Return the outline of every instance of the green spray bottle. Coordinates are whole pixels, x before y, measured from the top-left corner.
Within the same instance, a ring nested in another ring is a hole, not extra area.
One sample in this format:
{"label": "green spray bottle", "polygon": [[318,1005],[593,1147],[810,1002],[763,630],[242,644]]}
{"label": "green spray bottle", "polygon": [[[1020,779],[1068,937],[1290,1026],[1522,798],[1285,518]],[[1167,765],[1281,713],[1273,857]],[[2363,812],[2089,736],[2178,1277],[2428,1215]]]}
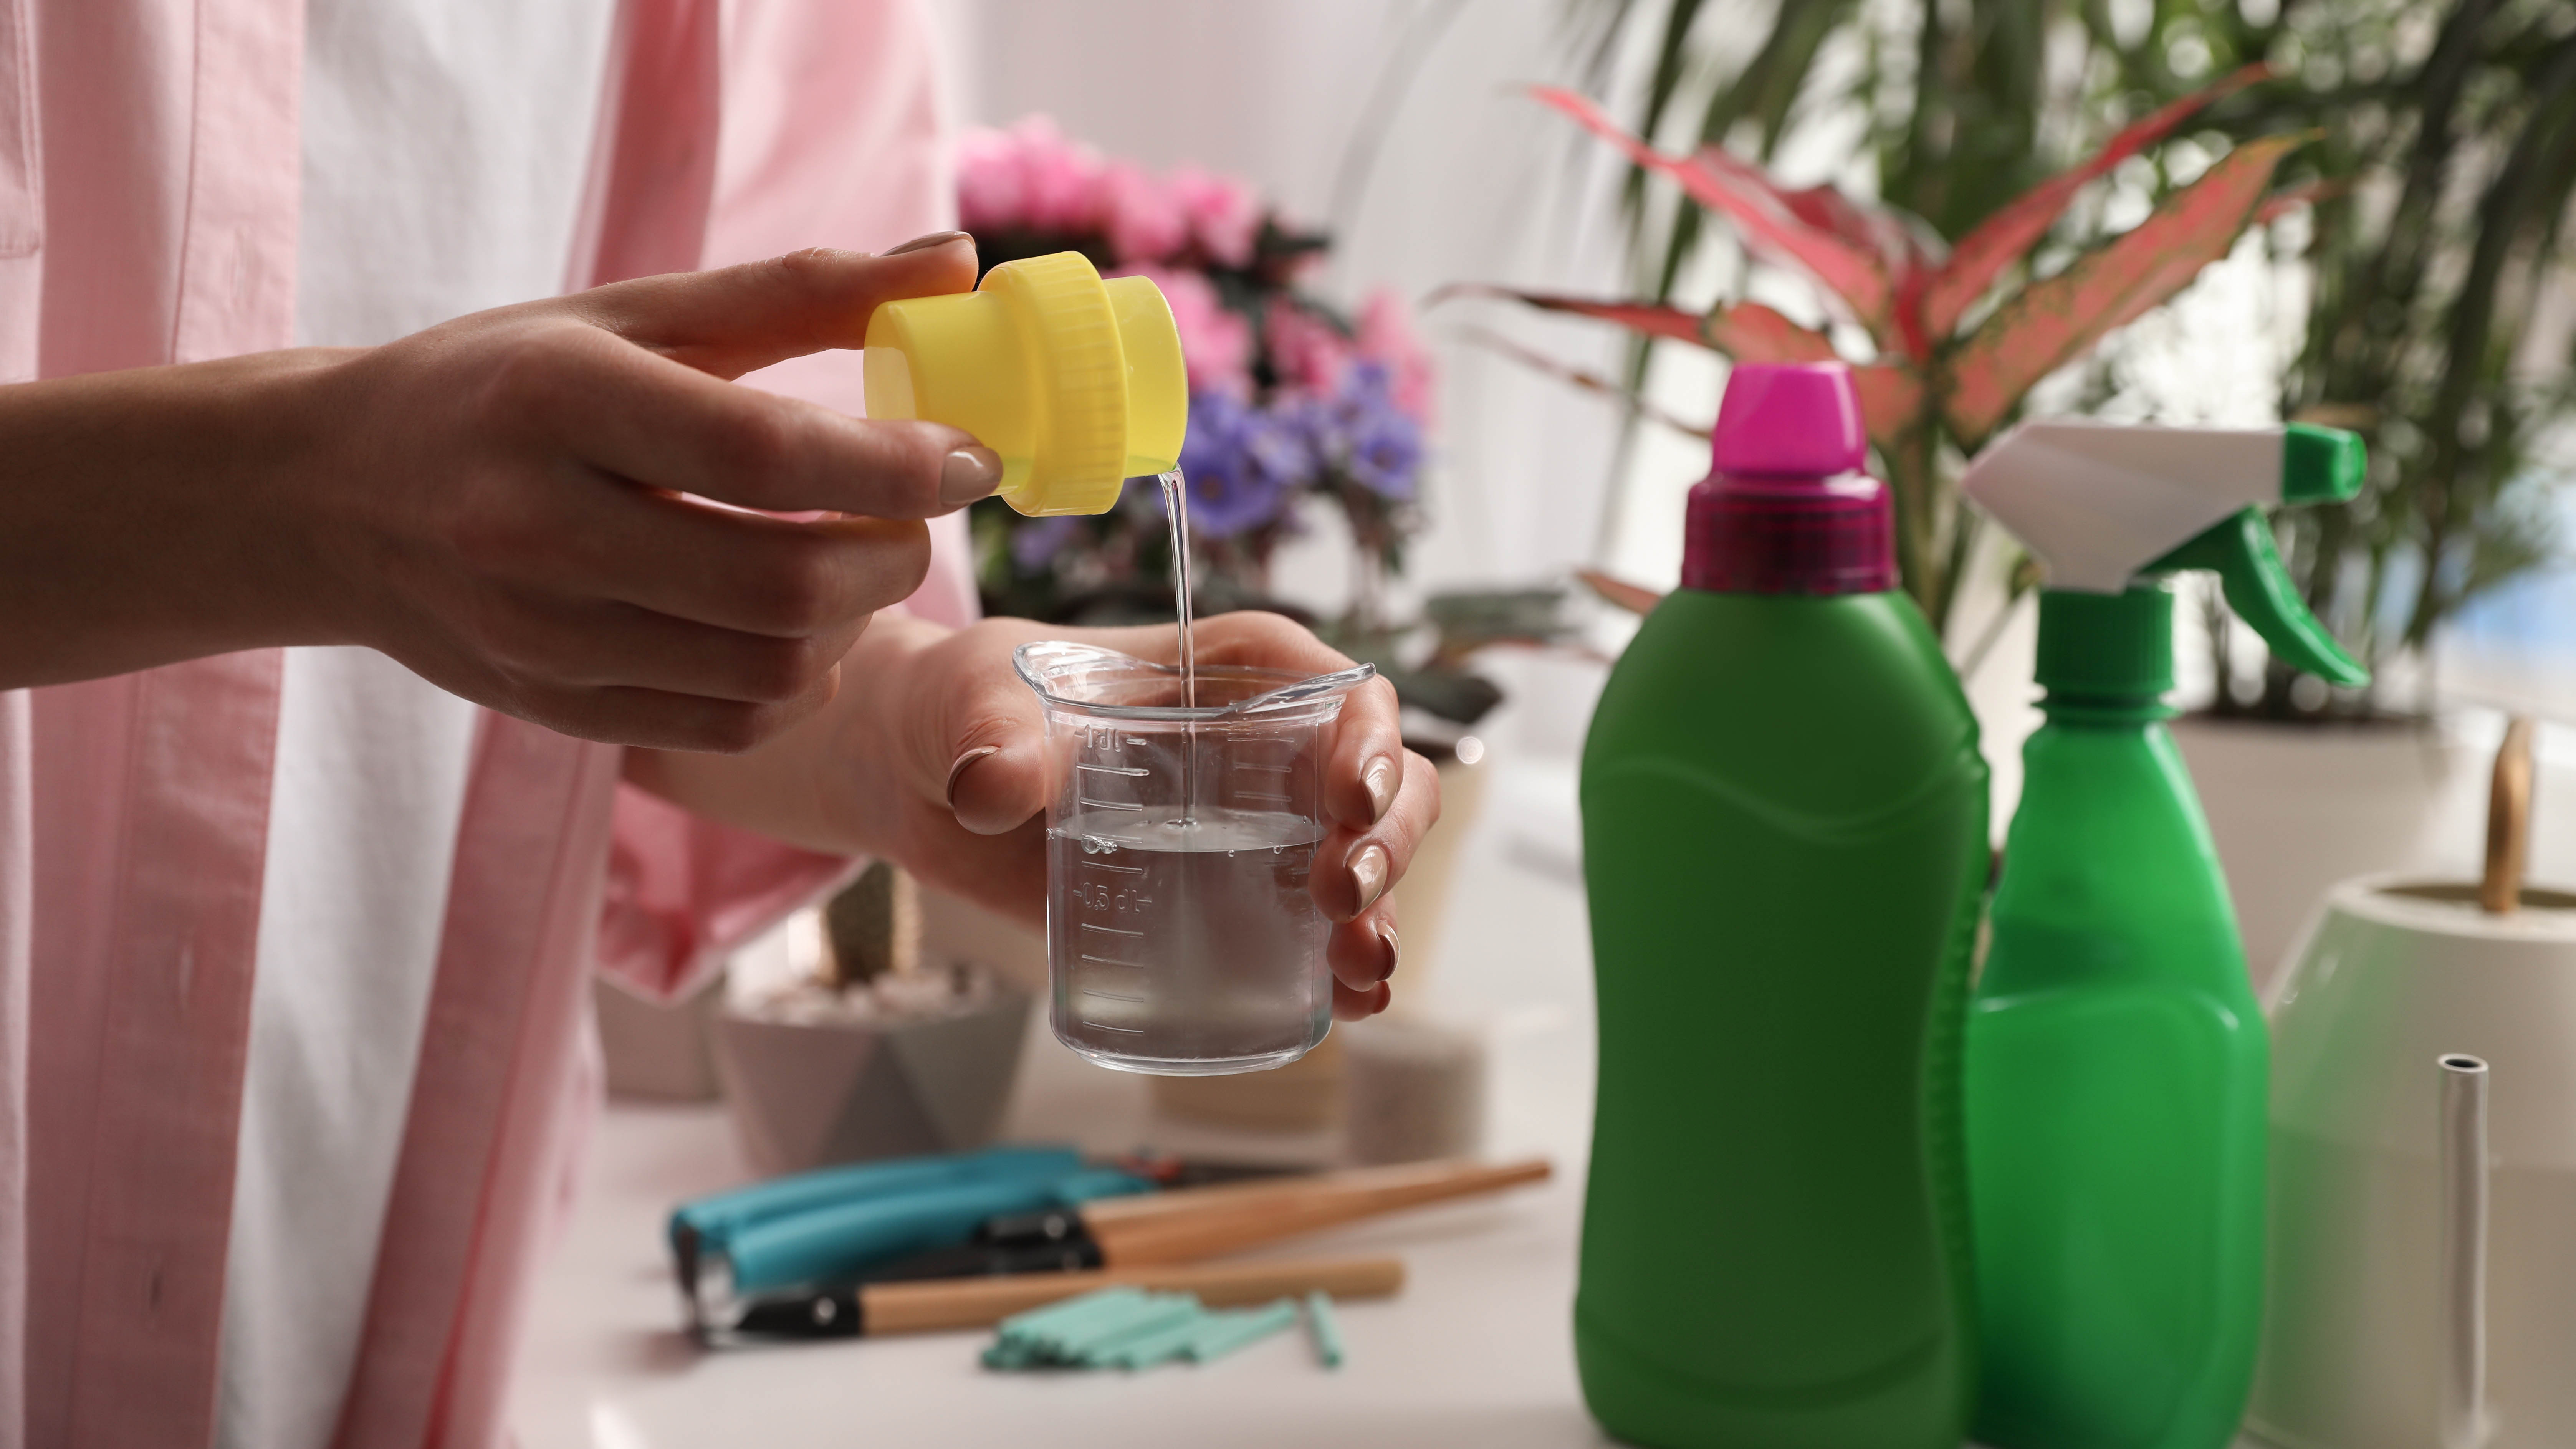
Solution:
{"label": "green spray bottle", "polygon": [[2262,1310],[2268,1038],[2250,987],[2224,879],[2192,784],[2167,728],[2175,605],[2163,576],[2177,570],[2216,570],[2227,602],[2285,661],[2343,686],[2368,678],[2305,609],[2281,564],[2261,505],[2349,499],[2361,483],[2363,451],[2354,435],[2317,427],[2224,432],[2054,422],[2025,424],[1990,447],[1969,469],[1962,488],[2046,564],[2036,667],[2046,721],[2025,745],[2025,784],[2007,842],[1967,1028],[1966,1111],[1983,1369],[1975,1437],[1993,1449],[2219,1449],[2233,1440],[2251,1382]]}
{"label": "green spray bottle", "polygon": [[1975,1374],[1958,1099],[1959,1035],[1977,910],[1988,874],[1987,778],[1973,717],[1929,627],[1895,582],[1887,487],[1861,473],[1866,446],[1849,373],[1839,365],[1738,365],[1730,375],[1714,437],[1714,474],[1690,493],[1682,585],[1653,610],[1611,674],[1586,739],[1580,788],[1599,1018],[1598,1091],[1576,1298],[1575,1345],[1587,1405],[1614,1436],[1657,1449],[1954,1449],[1965,1429]]}

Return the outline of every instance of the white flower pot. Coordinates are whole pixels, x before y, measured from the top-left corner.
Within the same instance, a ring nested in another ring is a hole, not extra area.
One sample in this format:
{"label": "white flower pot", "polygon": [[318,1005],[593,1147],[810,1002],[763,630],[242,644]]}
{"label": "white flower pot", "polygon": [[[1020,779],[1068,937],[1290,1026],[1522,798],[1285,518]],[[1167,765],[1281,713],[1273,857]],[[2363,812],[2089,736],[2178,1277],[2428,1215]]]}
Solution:
{"label": "white flower pot", "polygon": [[2495,917],[2478,911],[2474,886],[2409,888],[2386,876],[2341,884],[2273,1005],[2271,1253],[2264,1351],[2248,1421],[2258,1436],[2293,1449],[2422,1449],[2439,1444],[2447,1317],[2442,1305],[2437,1058],[2454,1052],[2482,1058],[2491,1066],[2486,1262],[2486,1449],[2560,1449],[2576,1442],[2576,1209],[2576,895],[2527,887],[2521,912]]}
{"label": "white flower pot", "polygon": [[2256,994],[2265,995],[2328,889],[2339,881],[2380,872],[2433,867],[2443,852],[2435,833],[2452,792],[2484,780],[2486,756],[2437,723],[2313,727],[2190,716],[2171,723],[2205,811],[2234,905]]}

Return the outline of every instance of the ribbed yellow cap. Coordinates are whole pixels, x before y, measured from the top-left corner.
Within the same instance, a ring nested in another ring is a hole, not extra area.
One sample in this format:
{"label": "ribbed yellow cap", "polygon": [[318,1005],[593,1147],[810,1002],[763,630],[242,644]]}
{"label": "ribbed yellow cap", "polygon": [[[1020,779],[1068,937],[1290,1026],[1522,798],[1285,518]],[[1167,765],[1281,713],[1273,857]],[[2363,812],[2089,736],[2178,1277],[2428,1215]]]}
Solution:
{"label": "ribbed yellow cap", "polygon": [[1025,515],[1104,513],[1116,503],[1124,478],[1166,471],[1177,464],[1187,426],[1187,377],[1169,305],[1152,281],[1137,276],[1104,280],[1080,253],[1067,252],[996,265],[975,292],[886,302],[872,316],[865,341],[866,405],[870,418],[923,418],[961,428],[1001,455],[1005,467],[999,495]]}

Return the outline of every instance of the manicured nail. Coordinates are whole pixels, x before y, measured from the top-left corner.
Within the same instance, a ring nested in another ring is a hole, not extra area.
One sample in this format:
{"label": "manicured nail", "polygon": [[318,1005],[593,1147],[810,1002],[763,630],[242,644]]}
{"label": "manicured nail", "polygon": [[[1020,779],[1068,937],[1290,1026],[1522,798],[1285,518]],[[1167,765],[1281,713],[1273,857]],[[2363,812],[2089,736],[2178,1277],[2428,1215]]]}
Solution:
{"label": "manicured nail", "polygon": [[1397,770],[1394,760],[1380,756],[1363,769],[1362,778],[1372,804],[1372,823],[1384,818],[1395,798],[1397,787]]}
{"label": "manicured nail", "polygon": [[953,811],[955,807],[955,791],[962,776],[977,761],[999,752],[1001,746],[984,746],[964,752],[954,761],[948,774],[943,794]]}
{"label": "manicured nail", "polygon": [[1350,867],[1357,897],[1357,910],[1365,911],[1381,897],[1387,887],[1390,862],[1388,854],[1382,846],[1371,842],[1352,858]]}
{"label": "manicured nail", "polygon": [[960,230],[947,230],[923,235],[904,242],[878,255],[882,257],[890,257],[940,247],[968,237],[970,233]]}
{"label": "manicured nail", "polygon": [[948,506],[962,506],[991,495],[1001,480],[1003,470],[1000,458],[994,450],[979,444],[967,444],[947,454],[942,465],[940,481],[940,498]]}
{"label": "manicured nail", "polygon": [[1378,980],[1383,983],[1389,979],[1398,965],[1399,957],[1399,943],[1397,931],[1393,924],[1381,921],[1375,929],[1384,947],[1384,957]]}

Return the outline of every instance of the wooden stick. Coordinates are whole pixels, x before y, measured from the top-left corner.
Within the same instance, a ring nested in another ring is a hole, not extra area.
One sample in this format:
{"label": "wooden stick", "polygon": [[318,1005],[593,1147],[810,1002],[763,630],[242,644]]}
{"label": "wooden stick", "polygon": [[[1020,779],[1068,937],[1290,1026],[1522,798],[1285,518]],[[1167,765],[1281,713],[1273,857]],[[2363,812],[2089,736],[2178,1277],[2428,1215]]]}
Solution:
{"label": "wooden stick", "polygon": [[2534,720],[2518,715],[2511,719],[2493,767],[2484,869],[2479,902],[2488,914],[2510,914],[2518,909],[2520,891],[2527,860],[2533,774]]}
{"label": "wooden stick", "polygon": [[[1145,1218],[1237,1208],[1310,1197],[1316,1194],[1410,1188],[1427,1183],[1466,1183],[1465,1192],[1496,1189],[1547,1177],[1550,1165],[1543,1159],[1530,1159],[1498,1167],[1468,1159],[1445,1159],[1425,1162],[1250,1179],[1094,1200],[1081,1205],[1081,1215],[1086,1225],[1121,1224]],[[1480,1187],[1497,1171],[1512,1174],[1511,1180]]]}
{"label": "wooden stick", "polygon": [[1261,1263],[1117,1269],[1061,1273],[1039,1273],[867,1285],[860,1290],[861,1324],[866,1335],[938,1331],[989,1326],[1036,1307],[1109,1287],[1130,1286],[1165,1292],[1192,1292],[1210,1307],[1250,1305],[1320,1291],[1337,1297],[1368,1298],[1392,1296],[1404,1285],[1404,1266],[1398,1258],[1291,1260]]}
{"label": "wooden stick", "polygon": [[1552,1169],[1544,1159],[1500,1165],[1447,1162],[1333,1175],[1304,1184],[1284,1183],[1267,1192],[1242,1191],[1206,1203],[1203,1211],[1152,1213],[1095,1220],[1086,1212],[1086,1224],[1107,1265],[1118,1267],[1190,1262],[1397,1210],[1546,1180]]}

